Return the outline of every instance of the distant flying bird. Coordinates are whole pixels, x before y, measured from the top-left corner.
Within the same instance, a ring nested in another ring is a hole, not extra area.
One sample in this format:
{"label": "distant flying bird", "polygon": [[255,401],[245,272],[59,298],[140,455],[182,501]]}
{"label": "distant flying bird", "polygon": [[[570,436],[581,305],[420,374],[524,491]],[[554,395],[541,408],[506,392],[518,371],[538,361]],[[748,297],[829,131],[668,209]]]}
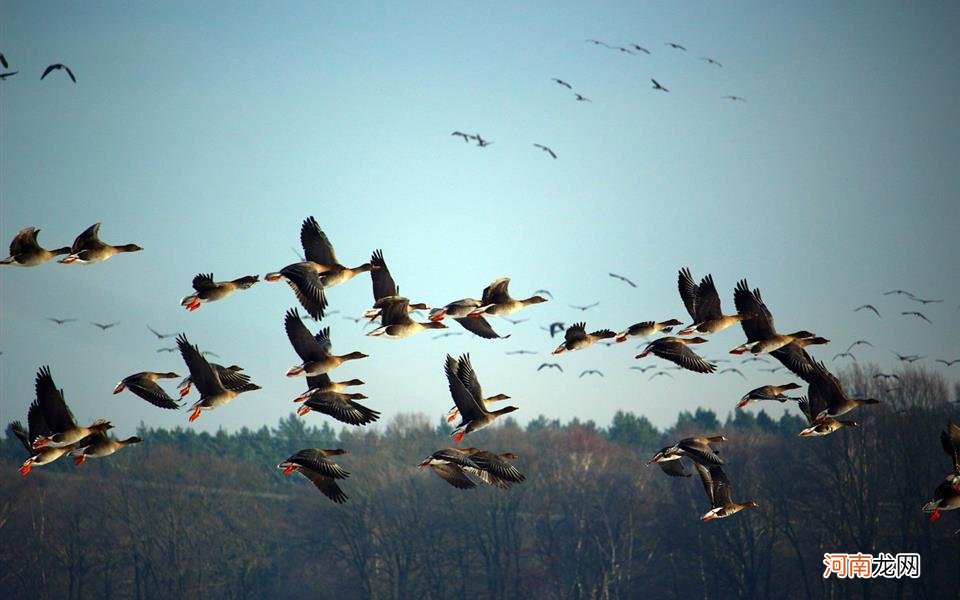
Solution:
{"label": "distant flying bird", "polygon": [[666,45],[672,48],[681,50],[686,51],[687,49],[683,46],[675,43],[669,42],[671,43],[666,43]]}
{"label": "distant flying bird", "polygon": [[768,372],[773,373],[777,372],[783,369],[783,367],[776,367],[772,368],[762,368],[761,370]]}
{"label": "distant flying bird", "polygon": [[934,303],[941,303],[944,301],[941,299],[924,299],[913,297],[910,298],[913,300],[919,302],[925,305],[927,304]]}
{"label": "distant flying bird", "polygon": [[651,376],[648,380],[651,381],[655,378],[659,376],[667,376],[671,378],[671,379],[675,379],[674,378],[669,372],[661,370],[662,371],[658,371]]}
{"label": "distant flying bird", "polygon": [[848,352],[842,352],[835,355],[832,360],[834,360],[834,362],[837,358],[844,357],[848,357],[856,362],[856,358],[852,353]]}
{"label": "distant flying bird", "polygon": [[583,306],[575,305],[570,304],[569,306],[572,308],[577,309],[583,311],[585,311],[596,306],[601,302],[598,301],[591,304]]}
{"label": "distant flying bird", "polygon": [[873,311],[877,316],[882,318],[880,314],[876,308],[871,304],[864,304],[854,309],[854,313],[855,312],[866,309]]}
{"label": "distant flying bird", "polygon": [[547,153],[553,158],[556,159],[557,155],[548,147],[547,146],[536,143],[532,144],[536,147],[541,149]]}
{"label": "distant flying bird", "polygon": [[620,46],[618,46],[614,48],[622,52],[633,55],[633,52],[632,52],[627,48]]}
{"label": "distant flying bird", "polygon": [[743,378],[746,379],[746,377],[739,369],[730,367],[732,368],[726,368],[722,370],[719,371],[718,374],[722,374],[727,372],[731,372],[735,373],[739,375]]}
{"label": "distant flying bird", "polygon": [[656,365],[649,365],[644,367],[636,366],[630,366],[629,369],[632,370],[637,370],[641,372],[642,373],[646,372],[648,370],[656,368]]}
{"label": "distant flying bird", "polygon": [[104,331],[119,324],[119,322],[113,322],[104,324],[102,323],[94,322],[90,322],[90,324],[94,325],[101,329],[103,331]]}
{"label": "distant flying bird", "polygon": [[594,39],[587,39],[586,42],[592,43],[595,45],[601,45],[610,48],[610,46],[604,42]]}
{"label": "distant flying bird", "polygon": [[147,327],[158,339],[164,339],[176,336],[178,333],[163,334],[155,330],[148,324]]}
{"label": "distant flying bird", "polygon": [[178,348],[176,347],[165,347],[157,349],[156,353],[169,352],[173,352],[178,350]]}
{"label": "distant flying bird", "polygon": [[551,338],[555,336],[555,334],[566,329],[565,323],[559,322],[554,322],[549,325],[546,329],[549,331]]}
{"label": "distant flying bird", "polygon": [[524,350],[517,350],[513,351],[509,351],[504,354],[511,355],[536,354],[538,353],[534,351]]}
{"label": "distant flying bird", "polygon": [[576,100],[583,102],[581,101],[591,102],[591,100],[590,99],[585,97],[578,93],[575,93]]}
{"label": "distant flying bird", "polygon": [[905,295],[911,298],[915,298],[914,294],[908,291],[900,289],[894,289],[896,290],[891,290],[883,293],[884,296],[891,295]]}
{"label": "distant flying bird", "polygon": [[62,325],[69,322],[73,322],[77,320],[76,318],[69,318],[63,319],[51,317],[46,317],[47,320],[54,322],[59,325]]}
{"label": "distant flying bird", "polygon": [[537,369],[538,372],[545,368],[554,368],[559,370],[562,374],[563,370],[562,366],[557,363],[542,363]]}
{"label": "distant flying bird", "polygon": [[870,347],[874,347],[873,344],[865,340],[858,340],[854,342],[848,347],[847,352],[848,352],[858,345],[865,345]]}
{"label": "distant flying bird", "polygon": [[906,362],[911,363],[921,359],[926,357],[925,356],[913,355],[902,355],[896,352],[891,350],[892,353],[902,362]]}
{"label": "distant flying bird", "polygon": [[595,374],[604,377],[603,373],[601,371],[594,369],[591,369],[582,371],[578,378],[581,378],[586,375],[591,374]]}
{"label": "distant flying bird", "polygon": [[464,138],[465,143],[469,143],[471,136],[462,132],[458,131],[455,131],[450,134],[453,136],[460,136]]}
{"label": "distant flying bird", "polygon": [[943,364],[948,367],[952,366],[954,364],[960,363],[960,358],[956,359],[954,359],[949,361],[942,359],[935,359],[935,362],[938,362]]}
{"label": "distant flying bird", "polygon": [[64,70],[68,75],[73,82],[76,83],[76,79],[74,75],[70,69],[66,65],[59,63],[48,65],[44,71],[41,77],[41,81],[51,72],[55,70]]}
{"label": "distant flying bird", "polygon": [[19,71],[11,71],[13,72],[0,73],[0,80],[4,80],[8,77],[10,77],[19,73]]}
{"label": "distant flying bird", "polygon": [[348,320],[355,322],[353,323],[358,323],[365,318],[363,316],[359,317],[356,318],[344,315],[342,318]]}
{"label": "distant flying bird", "polygon": [[556,78],[552,78],[551,80],[562,86],[572,90],[572,86],[568,83],[560,79]]}
{"label": "distant flying bird", "polygon": [[447,332],[439,334],[440,335],[433,336],[433,339],[439,339],[450,336],[462,335],[463,332],[457,331],[453,331],[455,332]]}
{"label": "distant flying bird", "polygon": [[919,312],[915,311],[905,311],[900,313],[903,315],[912,316],[916,316],[932,324],[932,320],[931,322],[926,316]]}
{"label": "distant flying bird", "polygon": [[477,134],[472,137],[477,141],[477,145],[480,147],[485,147],[492,144],[494,142],[487,140],[483,139],[480,135],[481,134]]}
{"label": "distant flying bird", "polygon": [[642,52],[649,55],[650,51],[643,47],[636,44],[630,44],[630,46],[640,52]]}
{"label": "distant flying bird", "polygon": [[758,356],[751,356],[741,361],[741,364],[745,364],[749,362],[761,362],[765,363],[770,362],[765,359],[765,358]]}
{"label": "distant flying bird", "polygon": [[609,276],[623,281],[628,284],[632,287],[637,288],[636,284],[629,279],[623,276],[613,273],[609,273]]}
{"label": "distant flying bird", "polygon": [[527,321],[531,319],[529,317],[521,319],[512,319],[508,317],[502,317],[503,319],[508,321],[509,322],[513,325],[517,325],[526,321]]}
{"label": "distant flying bird", "polygon": [[548,296],[552,299],[554,299],[550,291],[543,289],[539,289],[541,290],[536,290],[533,295],[543,294]]}
{"label": "distant flying bird", "polygon": [[663,86],[656,80],[652,78],[651,77],[651,81],[653,84],[653,89],[658,90],[664,91],[665,92],[669,92],[669,90]]}
{"label": "distant flying bird", "polygon": [[701,60],[705,61],[711,64],[718,66],[718,67],[722,67],[722,64],[721,64],[715,60],[709,57],[701,57]]}
{"label": "distant flying bird", "polygon": [[748,101],[744,98],[739,96],[733,95],[728,95],[721,97],[724,99],[728,99],[732,101],[737,101],[746,103]]}

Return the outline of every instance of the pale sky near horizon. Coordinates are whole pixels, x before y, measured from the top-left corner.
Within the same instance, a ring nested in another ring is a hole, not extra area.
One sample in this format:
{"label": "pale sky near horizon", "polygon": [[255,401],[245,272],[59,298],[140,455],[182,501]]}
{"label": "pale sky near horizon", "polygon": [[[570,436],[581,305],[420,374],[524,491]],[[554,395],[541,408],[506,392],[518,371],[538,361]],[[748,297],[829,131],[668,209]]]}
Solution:
{"label": "pale sky near horizon", "polygon": [[[727,312],[733,312],[732,289],[740,277],[761,290],[781,332],[807,328],[833,341],[811,351],[834,371],[849,362],[830,358],[861,338],[875,345],[854,350],[859,360],[895,369],[894,351],[928,356],[919,363],[956,381],[960,370],[932,360],[960,358],[959,172],[960,82],[957,3],[829,2],[523,3],[416,5],[212,2],[46,4],[1,1],[0,50],[18,74],[0,82],[0,244],[24,227],[39,226],[44,247],[63,246],[96,221],[107,243],[137,242],[146,250],[89,266],[1,267],[0,278],[0,422],[25,419],[38,367],[48,364],[78,419],[110,418],[123,438],[139,424],[206,429],[272,426],[292,411],[305,382],[283,376],[298,360],[283,331],[284,312],[297,304],[287,285],[266,282],[188,314],[177,304],[198,271],[223,279],[270,272],[298,259],[300,223],[313,214],[347,266],[359,265],[380,247],[403,295],[435,305],[474,295],[498,276],[509,276],[515,298],[548,288],[554,300],[492,324],[510,339],[488,341],[465,334],[436,340],[433,331],[405,340],[374,339],[343,315],[358,315],[373,302],[368,274],[329,291],[334,350],[371,355],[335,371],[334,379],[362,378],[368,406],[383,412],[382,424],[400,412],[425,412],[433,422],[452,404],[443,372],[444,355],[470,352],[486,393],[509,393],[522,423],[538,416],[608,422],[618,409],[645,415],[659,428],[673,424],[679,411],[705,406],[725,418],[745,391],[764,384],[797,380],[784,371],[770,375],[726,353],[744,340],[739,326],[717,334],[697,349],[707,358],[732,358],[748,378],[675,371],[651,381],[628,366],[673,365],[652,357],[635,361],[638,341],[551,357],[559,341],[540,329],[554,321],[620,330],[641,320],[688,319],[676,289],[677,270],[687,265],[697,279],[712,272]],[[178,353],[162,353],[147,324],[162,332],[181,331],[224,364],[239,363],[263,389],[187,424],[187,411],[162,411],[128,393],[110,395],[117,380],[140,370],[187,372]],[[925,305],[882,293],[895,287],[944,302]],[[479,133],[494,144],[482,149],[450,135],[455,130]],[[650,49],[633,55],[587,43],[588,38]],[[67,63],[79,82],[58,71],[39,81],[45,66]],[[578,102],[553,76],[568,82],[592,102]],[[557,361],[566,371],[536,371],[538,364]],[[611,271],[633,279],[636,289],[608,276]],[[559,155],[555,161],[532,144],[546,144]],[[853,308],[874,303],[883,318]],[[577,377],[584,369],[600,369],[606,377]],[[120,322],[104,333],[88,322]],[[341,424],[313,413],[308,422]],[[77,318],[60,327],[45,317]],[[535,350],[533,357],[504,354],[519,349]],[[899,313],[923,312],[933,324]],[[601,303],[584,313],[568,305]],[[652,77],[671,91],[654,91]]]}

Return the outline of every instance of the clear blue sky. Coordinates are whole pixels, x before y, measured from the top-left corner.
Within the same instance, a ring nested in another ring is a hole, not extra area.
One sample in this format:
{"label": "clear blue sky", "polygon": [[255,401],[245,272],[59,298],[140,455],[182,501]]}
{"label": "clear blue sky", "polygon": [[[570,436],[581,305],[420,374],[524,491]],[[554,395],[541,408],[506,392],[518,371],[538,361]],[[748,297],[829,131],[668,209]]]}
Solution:
{"label": "clear blue sky", "polygon": [[[372,357],[340,368],[336,379],[363,378],[369,405],[385,415],[420,411],[436,421],[451,403],[442,369],[444,354],[470,352],[486,392],[512,395],[521,423],[542,414],[565,421],[575,416],[607,424],[618,408],[644,414],[660,427],[673,423],[678,412],[704,405],[725,415],[747,389],[795,379],[742,366],[749,379],[671,371],[675,380],[631,372],[635,360],[636,342],[559,356],[566,373],[534,371],[556,345],[540,327],[585,318],[589,329],[620,329],[643,319],[687,318],[676,289],[677,269],[688,265],[697,278],[712,272],[729,312],[737,279],[761,288],[781,330],[810,329],[835,341],[813,352],[836,370],[831,357],[859,338],[876,344],[856,351],[859,358],[893,368],[892,350],[929,355],[923,364],[958,378],[932,358],[958,358],[960,132],[959,7],[955,2],[742,2],[466,4],[425,7],[352,3],[135,3],[1,2],[0,48],[19,74],[0,83],[0,236],[4,245],[24,226],[39,226],[46,247],[65,245],[95,221],[109,243],[137,242],[146,250],[87,267],[58,265],[0,270],[0,419],[25,418],[38,366],[48,364],[79,420],[109,417],[124,437],[142,420],[152,426],[187,426],[187,412],[165,412],[113,387],[123,376],[142,370],[187,372],[178,354],[155,352],[161,345],[146,328],[186,332],[192,342],[242,366],[262,388],[190,425],[205,429],[271,426],[292,411],[305,382],[283,377],[297,359],[283,332],[283,314],[297,303],[286,285],[265,283],[189,314],[177,305],[196,273],[212,271],[218,279],[266,273],[296,260],[300,222],[314,214],[347,265],[361,264],[380,247],[404,295],[437,305],[479,293],[493,278],[510,275],[517,298],[546,287],[556,300],[518,312],[525,324],[493,323],[511,339],[488,341],[464,335],[436,340],[431,332],[401,341],[370,338],[343,314],[360,314],[372,301],[368,275],[329,291],[335,352],[361,350]],[[706,357],[720,358],[744,339],[733,327],[699,348]],[[652,55],[629,55],[586,43],[586,38],[648,47]],[[898,286],[946,302],[923,306],[881,292]],[[480,133],[494,144],[482,150],[449,135],[454,130]],[[38,80],[46,64],[69,64],[79,80],[74,86],[61,71]],[[580,102],[550,78],[566,80],[593,102]],[[607,276],[610,270],[634,279],[637,290]],[[934,325],[898,314],[921,309]],[[604,371],[604,379],[576,377],[589,367]],[[60,328],[44,318],[51,316],[79,319]],[[557,161],[532,146],[535,141],[555,149]],[[852,309],[874,303],[884,318]],[[103,333],[88,321],[121,322]],[[506,356],[515,349],[539,350],[536,356]],[[567,305],[601,303],[583,314]],[[746,104],[721,99],[729,93],[747,98]],[[652,91],[651,76],[671,90]]]}

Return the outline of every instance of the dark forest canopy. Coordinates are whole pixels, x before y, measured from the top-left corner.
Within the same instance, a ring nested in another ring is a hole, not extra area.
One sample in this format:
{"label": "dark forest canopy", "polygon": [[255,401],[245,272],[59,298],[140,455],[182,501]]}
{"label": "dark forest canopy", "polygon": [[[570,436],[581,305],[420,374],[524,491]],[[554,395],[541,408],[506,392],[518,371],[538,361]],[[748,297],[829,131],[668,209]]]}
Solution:
{"label": "dark forest canopy", "polygon": [[[522,428],[514,421],[474,434],[475,445],[499,452],[514,451],[527,480],[507,490],[484,487],[461,492],[416,466],[433,451],[451,445],[448,425],[421,415],[402,415],[381,428],[335,429],[325,422],[288,415],[275,426],[212,435],[179,428],[172,431],[141,427],[142,445],[76,468],[68,458],[36,469],[25,479],[16,472],[25,451],[9,434],[0,447],[0,596],[5,597],[372,597],[385,598],[632,597],[642,589],[647,597],[821,598],[830,594],[865,597],[952,597],[960,585],[960,511],[948,512],[935,524],[919,510],[950,468],[937,437],[949,418],[959,419],[945,379],[921,369],[905,369],[897,388],[889,391],[866,370],[845,373],[844,384],[885,401],[858,414],[862,426],[815,440],[796,436],[806,424],[794,407],[776,421],[754,405],[721,417],[708,410],[681,413],[675,425],[661,432],[636,412],[619,412],[606,428],[589,421],[562,424],[541,415]],[[668,478],[647,462],[657,449],[687,434],[727,435],[723,451],[735,497],[757,500],[760,508],[718,522],[704,523],[698,518],[710,507],[698,478]],[[824,580],[823,552],[920,553],[923,571],[920,580]],[[301,477],[285,478],[275,465],[304,447],[345,448],[350,453],[336,458],[352,475],[341,484],[349,498],[344,505],[333,505]]]}

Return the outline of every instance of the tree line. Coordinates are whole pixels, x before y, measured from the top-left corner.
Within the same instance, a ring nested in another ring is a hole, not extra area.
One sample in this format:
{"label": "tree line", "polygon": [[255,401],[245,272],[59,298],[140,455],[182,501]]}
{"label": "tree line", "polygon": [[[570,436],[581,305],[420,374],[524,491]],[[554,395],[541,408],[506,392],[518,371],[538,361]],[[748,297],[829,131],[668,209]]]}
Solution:
{"label": "tree line", "polygon": [[[796,437],[806,423],[795,408],[776,420],[754,405],[721,418],[710,409],[681,413],[673,426],[659,431],[643,415],[620,411],[606,428],[576,420],[563,424],[542,416],[521,427],[514,421],[470,435],[476,447],[517,453],[526,481],[506,491],[485,486],[462,492],[415,465],[435,450],[451,445],[448,425],[421,415],[401,415],[380,429],[336,429],[289,415],[272,428],[211,433],[139,427],[145,444],[77,468],[66,458],[21,477],[16,469],[26,457],[23,447],[8,433],[0,445],[0,595],[5,598],[192,597],[555,598],[610,598],[643,596],[673,598],[953,597],[960,584],[960,510],[932,524],[920,510],[950,467],[937,438],[949,417],[957,421],[957,394],[939,374],[919,368],[904,368],[896,388],[888,389],[869,366],[842,372],[844,387],[884,401],[857,414],[860,425],[817,440]],[[710,505],[698,478],[670,478],[646,463],[659,448],[686,436],[717,433],[730,438],[721,448],[736,499],[755,499],[761,507],[714,523],[699,522]],[[823,579],[825,552],[920,553],[922,573],[920,579]],[[350,454],[336,458],[352,475],[340,484],[349,498],[343,506],[331,503],[301,477],[285,478],[275,465],[305,447],[346,448]]]}

